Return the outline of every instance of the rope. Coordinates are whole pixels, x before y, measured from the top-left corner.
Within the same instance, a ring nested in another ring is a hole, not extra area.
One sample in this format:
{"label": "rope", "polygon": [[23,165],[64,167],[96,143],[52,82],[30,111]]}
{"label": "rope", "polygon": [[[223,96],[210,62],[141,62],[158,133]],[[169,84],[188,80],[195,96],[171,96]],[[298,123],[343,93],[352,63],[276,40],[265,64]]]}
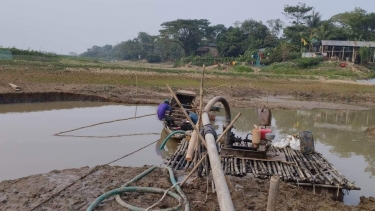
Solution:
{"label": "rope", "polygon": [[209,183],[209,176],[207,176],[206,179],[207,186],[206,190],[206,194],[205,199],[204,201],[194,201],[192,202],[199,203],[206,203],[206,202],[208,198]]}
{"label": "rope", "polygon": [[90,171],[86,174],[82,176],[76,180],[74,181],[70,184],[64,187],[63,189],[52,195],[48,198],[30,210],[31,211],[32,211],[43,205],[53,198],[55,197],[65,190],[70,187],[77,182],[85,178],[89,175],[95,172],[101,167],[112,164],[113,163],[124,158],[133,154],[157,142],[159,140],[157,140],[141,148],[123,156],[110,162],[106,164],[97,166],[95,167]]}
{"label": "rope", "polygon": [[146,209],[145,211],[148,211],[152,208],[159,204],[165,197],[170,189],[174,188],[175,186],[180,184],[181,183],[177,183],[175,184],[169,188],[165,190],[163,195],[161,199],[157,202]]}
{"label": "rope", "polygon": [[136,134],[128,134],[120,135],[104,136],[86,136],[70,135],[56,135],[54,136],[70,137],[76,137],[83,138],[81,137],[88,138],[109,138],[120,137],[131,136],[148,135],[158,135],[161,133],[138,133]]}
{"label": "rope", "polygon": [[[61,134],[62,134],[75,131],[80,130],[86,128],[93,127],[98,125],[111,123],[115,122],[128,120],[133,119],[141,118],[154,115],[156,114],[154,113],[150,114],[149,114],[136,117],[132,117],[123,119],[119,119],[110,121],[102,122],[86,126],[81,127],[74,129],[66,131],[60,132],[53,135],[56,136],[61,136]],[[81,136],[76,136],[79,137]],[[66,136],[65,134],[64,136]]]}

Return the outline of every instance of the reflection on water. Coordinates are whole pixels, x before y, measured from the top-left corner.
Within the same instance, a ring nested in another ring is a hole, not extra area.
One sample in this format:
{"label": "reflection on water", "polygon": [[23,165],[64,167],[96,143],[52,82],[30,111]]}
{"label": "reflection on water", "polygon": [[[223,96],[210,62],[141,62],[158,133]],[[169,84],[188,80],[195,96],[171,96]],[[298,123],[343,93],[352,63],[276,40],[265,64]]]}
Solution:
{"label": "reflection on water", "polygon": [[[52,136],[55,133],[101,122],[125,118],[133,117],[137,109],[137,116],[155,113],[155,106],[136,106],[110,105],[101,103],[73,102],[58,102],[53,103],[15,104],[0,105],[0,152],[0,181],[7,179],[13,179],[29,175],[48,172],[55,169],[74,168],[85,166],[101,165],[134,151],[160,138],[160,135],[131,136],[116,138],[81,138]],[[84,135],[103,136],[142,133],[160,133],[162,126],[155,116],[105,124],[72,132],[66,135]],[[114,163],[114,165],[132,166],[155,165],[160,165],[163,159],[155,153],[155,149],[151,146],[141,151]]]}
{"label": "reflection on water", "polygon": [[155,146],[157,154],[163,158],[164,159],[168,158],[169,157],[176,151],[180,140],[175,139],[171,138],[167,141],[163,150],[159,150],[159,149],[161,145],[164,140],[168,135],[167,131],[164,129],[163,128],[161,134],[160,138]]}
{"label": "reflection on water", "polygon": [[68,109],[79,108],[98,107],[108,105],[113,105],[113,103],[94,102],[82,101],[79,101],[75,102],[58,102],[36,103],[26,103],[12,104],[8,104],[0,105],[0,114],[9,113],[13,113],[13,112],[17,113],[26,112],[33,112],[44,111],[55,110]]}
{"label": "reflection on water", "polygon": [[[90,165],[91,166],[103,164],[136,150],[154,141],[158,140],[156,144],[115,163],[115,165],[131,166],[158,165],[177,149],[178,141],[172,139],[167,142],[165,150],[160,151],[159,146],[167,135],[160,122],[155,116],[113,123],[71,132],[71,135],[94,135],[102,136],[141,133],[159,133],[163,131],[160,135],[134,136],[102,139],[92,138],[57,137],[51,135],[59,132],[100,122],[132,117],[135,113],[139,116],[156,112],[156,106],[137,106],[109,105],[105,103],[71,102],[48,103],[0,105],[0,170],[0,180],[13,179],[33,174],[48,172],[55,169],[74,168]],[[311,130],[314,136],[317,151],[321,153],[331,162],[350,180],[354,181],[357,186],[361,187],[362,191],[351,191],[349,196],[345,196],[344,201],[349,204],[358,204],[360,195],[375,196],[375,141],[365,136],[363,132],[368,126],[375,125],[375,110],[361,111],[320,110],[273,110],[272,126],[276,135],[275,142],[287,135],[304,130]],[[235,125],[235,134],[243,137],[253,129],[253,125],[257,123],[257,113],[255,109],[232,109],[232,116],[242,113]],[[220,111],[213,124],[218,133],[222,133],[222,126],[225,120],[224,111]]]}
{"label": "reflection on water", "polygon": [[[375,139],[368,138],[363,132],[368,126],[375,125],[375,110],[360,111],[328,110],[318,109],[316,110],[273,110],[272,127],[274,130],[276,137],[274,141],[278,141],[287,135],[293,134],[303,130],[310,130],[313,134],[316,141],[316,150],[324,155],[331,162],[350,180],[355,181],[356,185],[363,189],[360,191],[351,191],[349,196],[344,197],[345,202],[351,204],[357,204],[359,201],[359,196],[364,195],[366,196],[375,195],[375,180],[373,177],[375,174]],[[232,109],[232,117],[239,112],[243,113],[235,125],[236,128],[235,133],[243,137],[252,129],[254,124],[257,124],[257,113],[255,109]],[[215,124],[222,125],[224,121],[224,112],[222,111]]]}
{"label": "reflection on water", "polygon": [[374,84],[375,84],[375,79],[370,79],[368,80],[357,80],[357,82],[361,83]]}

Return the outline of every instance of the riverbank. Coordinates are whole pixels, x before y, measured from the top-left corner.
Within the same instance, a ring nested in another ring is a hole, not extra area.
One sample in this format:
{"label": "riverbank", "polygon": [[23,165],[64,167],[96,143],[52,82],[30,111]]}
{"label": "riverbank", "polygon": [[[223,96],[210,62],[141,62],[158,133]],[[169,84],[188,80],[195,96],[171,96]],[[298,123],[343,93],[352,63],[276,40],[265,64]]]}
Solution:
{"label": "riverbank", "polygon": [[[169,84],[175,89],[186,89],[198,92],[201,73],[183,73],[179,74],[124,70],[113,70],[107,69],[52,71],[26,70],[7,70],[3,68],[0,72],[0,95],[0,103],[11,103],[79,100],[113,102],[131,104],[157,104],[166,98],[171,98],[165,84]],[[335,81],[281,78],[277,79],[264,77],[256,78],[251,78],[235,76],[229,76],[207,75],[205,83],[205,101],[209,100],[214,96],[221,95],[230,101],[232,107],[245,108],[259,107],[267,104],[270,108],[285,109],[307,109],[322,108],[335,109],[362,110],[375,107],[375,85],[360,84],[349,81]],[[15,91],[7,83],[13,83],[21,87],[22,91]]]}
{"label": "riverbank", "polygon": [[[72,182],[93,169],[87,167],[75,169],[55,170],[45,174],[34,175],[14,180],[1,181],[0,185],[0,210],[29,210],[36,206]],[[108,166],[102,166],[97,171],[76,183],[68,188],[36,210],[85,210],[92,201],[100,195],[108,191],[119,187],[135,176],[148,168],[147,166],[138,168],[132,167]],[[356,210],[375,210],[375,198],[368,198],[362,197],[359,206],[350,206],[340,202],[333,201],[323,194],[314,194],[301,188],[297,187],[282,182],[280,184],[277,210],[333,210],[349,211]],[[236,210],[265,210],[268,194],[269,182],[257,179],[247,176],[242,178],[227,176],[228,184]],[[207,193],[207,182],[206,178],[193,178],[182,189],[189,199],[192,209],[190,210],[218,210],[218,205],[216,193],[212,193],[211,182],[210,179]],[[166,169],[159,168],[131,186],[156,187],[163,189],[167,189],[172,186],[169,180],[169,175]],[[155,194],[129,193],[122,196],[123,200],[133,205],[145,208],[152,205],[160,199],[161,195]],[[114,210],[122,208],[112,197],[102,203],[96,210]],[[167,197],[157,206],[160,209],[174,206],[178,204],[174,199]],[[177,172],[176,176],[180,179],[185,172]]]}

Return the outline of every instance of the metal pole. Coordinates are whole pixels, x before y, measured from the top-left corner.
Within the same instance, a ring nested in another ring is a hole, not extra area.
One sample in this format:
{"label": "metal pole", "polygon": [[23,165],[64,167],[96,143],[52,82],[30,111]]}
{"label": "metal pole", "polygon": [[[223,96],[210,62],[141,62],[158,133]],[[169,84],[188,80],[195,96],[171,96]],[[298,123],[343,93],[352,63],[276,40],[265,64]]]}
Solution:
{"label": "metal pole", "polygon": [[[226,121],[224,126],[225,128],[228,127],[231,121],[231,114],[229,104],[224,97],[220,96],[216,96],[218,97],[215,97],[209,101],[203,110],[204,110],[204,112],[208,113],[213,105],[217,102],[221,102],[223,104],[225,111],[226,117]],[[224,138],[225,147],[229,147],[231,146],[230,139],[230,134],[231,136],[230,130],[226,135],[225,140]]]}

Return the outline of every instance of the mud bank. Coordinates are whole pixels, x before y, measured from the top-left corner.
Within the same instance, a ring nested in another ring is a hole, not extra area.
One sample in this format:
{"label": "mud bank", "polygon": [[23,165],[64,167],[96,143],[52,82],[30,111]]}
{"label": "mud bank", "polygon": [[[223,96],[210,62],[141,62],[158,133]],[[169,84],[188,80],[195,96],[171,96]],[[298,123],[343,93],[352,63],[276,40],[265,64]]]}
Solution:
{"label": "mud bank", "polygon": [[[121,86],[97,85],[49,85],[45,84],[38,86],[34,86],[34,84],[23,84],[24,91],[20,92],[9,90],[0,90],[0,104],[11,103],[51,102],[54,101],[84,101],[107,102],[130,104],[158,104],[166,98],[171,98],[169,91],[164,87],[147,87]],[[204,101],[207,102],[213,97],[218,95],[223,96],[230,102],[230,106],[236,108],[256,108],[266,105],[270,108],[277,109],[306,109],[306,110],[318,108],[356,110],[366,110],[375,106],[370,103],[343,103],[341,99],[334,102],[328,102],[316,96],[315,97],[303,98],[299,95],[284,95],[276,93],[270,96],[266,93],[259,90],[246,90],[236,87],[229,87],[227,88],[218,88],[214,89],[210,88],[206,89]],[[192,88],[184,88],[198,93],[199,90]]]}
{"label": "mud bank", "polygon": [[42,92],[38,93],[10,93],[0,94],[0,104],[19,103],[29,103],[42,102],[65,101],[85,101],[106,102],[111,102],[111,100],[107,98],[102,97],[93,95],[78,94],[74,93],[56,92]]}
{"label": "mud bank", "polygon": [[[89,69],[85,70],[43,71],[19,68],[11,69],[7,66],[0,66],[0,96],[7,94],[22,93],[25,99],[7,99],[8,102],[38,102],[50,100],[90,100],[134,104],[157,104],[171,96],[165,84],[169,84],[174,90],[185,89],[199,92],[199,82],[202,74],[197,73],[168,73],[140,71],[118,70],[119,71]],[[345,81],[323,81],[298,79],[278,78],[273,79],[260,77],[256,78],[251,78],[236,76],[225,76],[207,75],[205,81],[205,101],[209,100],[214,96],[223,95],[230,103],[231,107],[244,108],[252,108],[262,106],[266,104],[271,108],[284,109],[310,109],[319,108],[357,110],[361,110],[375,107],[375,95],[374,86],[357,84]],[[12,89],[8,83],[13,83],[22,88],[22,92],[18,92]],[[53,97],[48,93],[57,93]],[[45,97],[41,95],[47,93]]]}
{"label": "mud bank", "polygon": [[[72,182],[91,170],[88,166],[76,169],[55,170],[45,174],[34,175],[14,180],[4,181],[0,183],[0,210],[29,210],[59,191]],[[35,210],[85,210],[92,201],[100,195],[110,190],[117,188],[135,176],[148,168],[148,166],[137,168],[113,166],[102,166],[97,171],[71,186],[43,205]],[[277,210],[356,210],[375,210],[375,199],[371,197],[366,199],[364,196],[358,206],[351,206],[338,202],[333,201],[321,194],[313,194],[298,187],[292,186],[285,183],[281,183],[279,191]],[[268,194],[269,182],[253,178],[248,176],[241,178],[228,176],[227,179],[235,207],[235,210],[266,210],[266,205]],[[210,179],[207,193],[207,182],[206,178],[193,178],[182,189],[187,196],[191,204],[192,210],[219,210],[216,194],[212,192]],[[155,187],[166,189],[172,186],[169,180],[169,175],[166,169],[159,168],[154,171],[131,186]],[[159,200],[161,195],[144,193],[128,193],[121,196],[123,200],[133,205],[146,208]],[[102,202],[96,210],[116,210],[122,208],[112,197]],[[167,197],[156,207],[161,209],[178,205],[174,199]],[[181,178],[185,172],[177,172],[176,176]]]}

